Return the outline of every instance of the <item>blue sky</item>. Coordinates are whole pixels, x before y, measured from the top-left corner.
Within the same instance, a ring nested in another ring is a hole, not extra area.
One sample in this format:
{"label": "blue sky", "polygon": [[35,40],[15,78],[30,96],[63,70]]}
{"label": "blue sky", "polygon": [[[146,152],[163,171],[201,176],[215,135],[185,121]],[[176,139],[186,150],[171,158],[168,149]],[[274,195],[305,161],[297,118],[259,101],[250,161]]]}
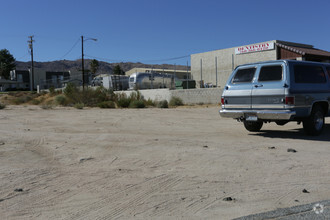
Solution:
{"label": "blue sky", "polygon": [[[263,0],[172,0],[81,0],[13,0],[2,1],[0,17],[2,27],[0,37],[0,49],[6,48],[18,61],[30,61],[28,50],[28,36],[34,35],[34,61],[72,60],[81,59],[81,36],[93,38],[98,38],[97,42],[88,40],[84,42],[85,58],[93,58],[109,62],[138,62],[154,64],[160,64],[165,63],[186,65],[187,61],[190,65],[190,54],[225,48],[233,47],[276,39],[301,43],[311,44],[320,49],[330,51],[330,1],[284,0],[273,1]],[[183,57],[179,59],[172,58]]]}

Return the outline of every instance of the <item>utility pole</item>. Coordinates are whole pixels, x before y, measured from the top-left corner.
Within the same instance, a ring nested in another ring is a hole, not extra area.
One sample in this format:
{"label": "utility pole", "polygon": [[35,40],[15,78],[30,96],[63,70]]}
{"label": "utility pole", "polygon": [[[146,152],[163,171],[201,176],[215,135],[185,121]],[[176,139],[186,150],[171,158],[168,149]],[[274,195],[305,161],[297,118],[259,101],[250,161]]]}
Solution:
{"label": "utility pole", "polygon": [[189,84],[189,80],[190,76],[189,78],[189,74],[188,70],[189,72],[188,67],[188,60],[187,63],[187,74],[186,78],[187,82],[186,80],[187,88],[188,89],[189,89],[189,85],[187,84]]}
{"label": "utility pole", "polygon": [[34,89],[34,68],[33,53],[33,41],[34,43],[33,37],[35,36],[31,35],[33,36],[29,36],[27,37],[31,39],[27,41],[29,43],[29,47],[31,55],[31,91],[35,90]]}
{"label": "utility pole", "polygon": [[218,87],[218,67],[217,63],[218,63],[217,61],[217,57],[215,57],[215,64],[216,78],[216,87]]}
{"label": "utility pole", "polygon": [[84,53],[83,44],[84,40],[82,35],[81,37],[82,49],[82,86],[84,91],[85,81],[84,65]]}
{"label": "utility pole", "polygon": [[82,81],[83,90],[84,90],[85,84],[85,77],[84,62],[84,41],[91,40],[96,41],[98,40],[94,38],[90,38],[84,39],[84,36],[81,36],[82,52],[82,79],[83,83]]}

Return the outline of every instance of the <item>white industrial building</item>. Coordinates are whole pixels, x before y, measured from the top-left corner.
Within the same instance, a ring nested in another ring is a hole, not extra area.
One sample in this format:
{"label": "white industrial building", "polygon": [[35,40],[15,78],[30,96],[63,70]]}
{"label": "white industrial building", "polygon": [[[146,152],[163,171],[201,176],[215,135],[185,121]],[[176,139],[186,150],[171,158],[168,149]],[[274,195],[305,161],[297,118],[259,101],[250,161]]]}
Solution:
{"label": "white industrial building", "polygon": [[304,60],[322,62],[330,62],[330,52],[314,48],[312,45],[275,40],[270,41],[247,45],[224,49],[201,53],[191,55],[191,73],[192,79],[196,80],[197,87],[221,87],[223,88],[230,74],[236,66],[243,64],[263,61],[285,59]]}

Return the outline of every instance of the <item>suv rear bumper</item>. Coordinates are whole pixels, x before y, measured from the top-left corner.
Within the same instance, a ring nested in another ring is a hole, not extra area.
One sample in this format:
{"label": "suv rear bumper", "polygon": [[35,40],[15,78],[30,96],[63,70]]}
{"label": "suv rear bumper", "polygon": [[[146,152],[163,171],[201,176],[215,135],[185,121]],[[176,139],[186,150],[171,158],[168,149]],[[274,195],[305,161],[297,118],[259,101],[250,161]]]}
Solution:
{"label": "suv rear bumper", "polygon": [[221,117],[231,118],[238,119],[244,119],[248,116],[255,116],[259,119],[264,120],[289,120],[294,116],[296,115],[296,112],[292,110],[233,110],[221,109],[219,112]]}

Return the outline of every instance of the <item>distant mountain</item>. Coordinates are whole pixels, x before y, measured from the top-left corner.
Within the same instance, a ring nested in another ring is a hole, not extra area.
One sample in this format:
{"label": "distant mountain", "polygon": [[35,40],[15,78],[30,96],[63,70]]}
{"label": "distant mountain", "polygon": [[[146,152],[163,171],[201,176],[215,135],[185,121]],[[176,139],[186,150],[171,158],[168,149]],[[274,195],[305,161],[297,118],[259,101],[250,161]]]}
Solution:
{"label": "distant mountain", "polygon": [[[150,64],[136,63],[128,62],[114,63],[110,63],[99,61],[99,68],[97,74],[112,73],[113,69],[118,64],[125,72],[133,68],[141,68],[168,69],[172,69],[176,68],[178,70],[186,70],[188,66],[178,65],[175,66],[170,64]],[[62,60],[47,62],[34,62],[34,67],[44,69],[48,71],[62,71],[77,70],[81,70],[81,59],[73,61],[67,60]],[[32,62],[26,62],[16,61],[16,70],[26,70],[30,68]],[[85,69],[89,69],[89,64],[91,61],[91,59],[85,59],[84,66]]]}

